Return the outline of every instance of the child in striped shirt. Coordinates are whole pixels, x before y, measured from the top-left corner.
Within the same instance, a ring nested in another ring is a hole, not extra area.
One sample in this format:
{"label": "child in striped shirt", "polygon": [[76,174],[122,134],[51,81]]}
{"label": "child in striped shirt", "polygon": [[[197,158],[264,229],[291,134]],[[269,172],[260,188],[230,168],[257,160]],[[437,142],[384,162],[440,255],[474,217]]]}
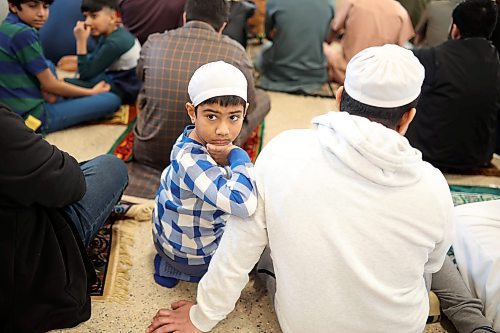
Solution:
{"label": "child in striped shirt", "polygon": [[253,165],[244,150],[232,144],[240,132],[247,109],[247,81],[242,72],[232,65],[219,61],[206,64],[195,71],[188,85],[188,92],[192,103],[186,103],[186,109],[193,125],[187,126],[173,147],[171,154],[171,163],[162,173],[159,190],[155,199],[155,209],[153,215],[153,240],[158,253],[154,261],[154,280],[161,285],[172,289],[181,280],[196,282],[204,275],[223,234],[225,224],[231,214],[245,219],[254,213],[257,204],[256,187],[253,172]]}

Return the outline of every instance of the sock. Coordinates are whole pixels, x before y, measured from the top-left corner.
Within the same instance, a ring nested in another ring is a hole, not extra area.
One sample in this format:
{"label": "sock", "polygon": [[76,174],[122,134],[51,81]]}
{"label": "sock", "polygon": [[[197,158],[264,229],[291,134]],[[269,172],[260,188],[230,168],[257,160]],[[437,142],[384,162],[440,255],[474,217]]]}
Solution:
{"label": "sock", "polygon": [[164,277],[158,274],[160,266],[161,258],[158,254],[156,254],[154,260],[154,270],[155,268],[154,278],[155,282],[162,286],[169,288],[173,288],[178,283],[178,279],[173,278],[169,277]]}

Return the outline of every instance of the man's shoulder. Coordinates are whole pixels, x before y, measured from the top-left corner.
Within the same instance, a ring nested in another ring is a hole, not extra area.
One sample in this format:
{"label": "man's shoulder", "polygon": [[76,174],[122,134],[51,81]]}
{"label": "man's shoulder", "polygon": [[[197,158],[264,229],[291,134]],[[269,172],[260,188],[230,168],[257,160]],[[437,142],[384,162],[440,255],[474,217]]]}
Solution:
{"label": "man's shoulder", "polygon": [[222,35],[214,31],[206,29],[201,29],[190,26],[185,26],[161,33],[157,33],[150,35],[147,41],[152,46],[160,47],[161,43],[173,42],[187,44],[196,44],[200,43],[205,44],[209,44],[213,47],[221,49],[222,48],[226,48],[246,55],[245,49],[237,42],[226,35]]}

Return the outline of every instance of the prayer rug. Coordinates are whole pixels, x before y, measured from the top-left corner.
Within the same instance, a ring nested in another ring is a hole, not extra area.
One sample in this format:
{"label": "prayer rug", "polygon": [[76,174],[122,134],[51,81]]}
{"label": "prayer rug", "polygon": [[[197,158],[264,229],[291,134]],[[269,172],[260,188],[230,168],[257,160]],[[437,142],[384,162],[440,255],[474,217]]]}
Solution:
{"label": "prayer rug", "polygon": [[500,199],[500,188],[490,187],[464,186],[450,185],[450,190],[452,195],[453,201],[455,206],[463,204],[484,201]]}
{"label": "prayer rug", "polygon": [[131,263],[129,249],[133,244],[133,225],[138,222],[151,220],[152,208],[146,205],[136,205],[124,202],[120,202],[114,209],[111,215],[87,249],[87,253],[94,266],[98,280],[91,287],[91,296],[93,301],[122,301],[127,299],[128,295],[128,272],[132,264]]}

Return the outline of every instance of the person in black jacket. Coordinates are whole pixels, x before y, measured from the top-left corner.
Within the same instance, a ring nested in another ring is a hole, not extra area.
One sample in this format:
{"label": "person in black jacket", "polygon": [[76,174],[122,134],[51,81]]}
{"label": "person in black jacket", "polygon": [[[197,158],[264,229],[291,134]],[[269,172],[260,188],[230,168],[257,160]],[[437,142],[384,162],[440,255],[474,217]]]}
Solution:
{"label": "person in black jacket", "polygon": [[466,0],[455,8],[452,15],[453,20],[449,40],[436,47],[425,49],[419,49],[412,51],[424,66],[426,71],[421,97],[418,103],[416,115],[406,134],[412,146],[422,151],[424,160],[445,171],[464,171],[468,169],[485,166],[490,163],[496,142],[497,119],[500,108],[500,64],[497,50],[488,39],[494,29],[497,19],[497,6],[493,0]]}
{"label": "person in black jacket", "polygon": [[51,145],[25,125],[23,119],[0,104],[0,227],[2,231],[0,235],[0,333],[25,332],[33,333],[74,326],[90,317],[90,299],[87,288],[95,277],[94,269],[86,255],[85,249],[111,212],[128,181],[126,167],[122,161],[111,155],[101,156],[79,165],[73,157]]}

